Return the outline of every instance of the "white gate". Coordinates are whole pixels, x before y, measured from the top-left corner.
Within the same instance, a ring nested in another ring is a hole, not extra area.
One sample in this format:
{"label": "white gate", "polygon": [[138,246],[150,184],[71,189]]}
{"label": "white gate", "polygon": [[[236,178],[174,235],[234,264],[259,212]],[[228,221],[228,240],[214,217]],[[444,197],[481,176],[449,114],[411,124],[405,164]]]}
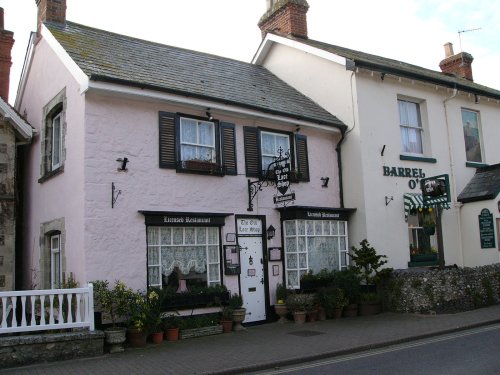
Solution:
{"label": "white gate", "polygon": [[[241,250],[240,255],[241,269],[240,282],[241,292],[246,310],[246,317],[244,322],[248,323],[253,322],[266,320],[265,281],[262,235],[262,220],[251,218],[253,219],[238,219],[238,243]],[[245,231],[245,228],[250,229],[250,231]]]}

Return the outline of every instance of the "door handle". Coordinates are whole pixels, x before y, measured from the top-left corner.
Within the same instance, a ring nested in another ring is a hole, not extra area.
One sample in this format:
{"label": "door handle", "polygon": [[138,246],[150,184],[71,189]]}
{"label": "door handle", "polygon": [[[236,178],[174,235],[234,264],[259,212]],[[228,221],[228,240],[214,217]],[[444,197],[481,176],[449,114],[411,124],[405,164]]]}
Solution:
{"label": "door handle", "polygon": [[264,278],[262,277],[260,283],[261,281],[262,286],[264,283]]}

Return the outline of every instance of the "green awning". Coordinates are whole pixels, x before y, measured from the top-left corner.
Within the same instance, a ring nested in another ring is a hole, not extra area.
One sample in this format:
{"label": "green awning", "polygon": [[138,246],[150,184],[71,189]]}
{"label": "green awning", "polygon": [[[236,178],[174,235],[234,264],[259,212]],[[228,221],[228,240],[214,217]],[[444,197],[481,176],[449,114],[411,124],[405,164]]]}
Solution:
{"label": "green awning", "polygon": [[412,209],[426,208],[433,207],[440,207],[444,209],[449,209],[450,207],[446,197],[435,197],[428,199],[425,205],[422,194],[416,193],[404,193],[404,207],[405,221],[407,221],[409,214]]}

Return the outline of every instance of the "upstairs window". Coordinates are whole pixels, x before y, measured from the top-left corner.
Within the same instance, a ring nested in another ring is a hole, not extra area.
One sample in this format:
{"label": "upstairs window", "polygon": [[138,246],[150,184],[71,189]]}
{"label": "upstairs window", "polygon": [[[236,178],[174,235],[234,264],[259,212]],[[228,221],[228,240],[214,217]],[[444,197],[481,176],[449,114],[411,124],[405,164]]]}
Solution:
{"label": "upstairs window", "polygon": [[244,127],[244,134],[245,157],[246,171],[246,177],[252,177],[265,178],[268,166],[272,163],[279,154],[280,147],[283,153],[290,152],[290,163],[293,170],[292,179],[296,181],[309,181],[308,151],[307,148],[307,137],[299,134],[295,135],[288,133],[251,127]]}
{"label": "upstairs window", "polygon": [[50,101],[43,109],[43,122],[41,142],[41,163],[39,183],[42,183],[48,179],[64,171],[66,126],[65,122],[66,102],[65,90],[62,90],[59,94]]}
{"label": "upstairs window", "polygon": [[401,137],[402,152],[410,154],[423,155],[422,134],[422,127],[420,111],[420,107],[418,103],[404,100],[398,99],[399,116]]}
{"label": "upstairs window", "polygon": [[53,117],[52,122],[52,142],[51,147],[52,151],[51,154],[51,158],[52,170],[55,170],[61,166],[62,148],[62,138],[61,113],[59,112]]}
{"label": "upstairs window", "polygon": [[261,134],[261,156],[262,170],[266,171],[268,167],[279,155],[280,149],[283,155],[287,152],[290,152],[290,136],[283,134],[273,133],[262,131]]}
{"label": "upstairs window", "polygon": [[217,175],[237,175],[237,165],[235,139],[235,128],[234,124],[216,121],[208,121],[208,119],[165,112],[159,112],[159,159],[160,168],[170,168],[175,169],[179,172],[187,172]]}
{"label": "upstairs window", "polygon": [[461,113],[463,126],[465,146],[466,158],[467,162],[473,162],[482,163],[482,154],[480,137],[479,122],[479,113],[471,110],[462,109]]}

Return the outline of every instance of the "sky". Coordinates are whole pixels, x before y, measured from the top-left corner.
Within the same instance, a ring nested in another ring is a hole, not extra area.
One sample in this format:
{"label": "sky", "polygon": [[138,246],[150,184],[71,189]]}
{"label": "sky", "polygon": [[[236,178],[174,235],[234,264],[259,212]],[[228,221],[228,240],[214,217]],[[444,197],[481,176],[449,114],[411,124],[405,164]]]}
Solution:
{"label": "sky", "polygon": [[[309,38],[398,60],[439,71],[439,63],[444,57],[444,43],[453,43],[455,53],[462,51],[470,53],[475,58],[472,67],[475,82],[500,90],[500,2],[493,0],[360,0],[356,1],[334,0],[307,0],[310,6],[307,16]],[[243,61],[250,62],[260,44],[261,36],[257,23],[266,10],[266,0],[67,0],[67,19],[77,23],[164,44],[210,53]],[[9,103],[14,103],[18,85],[31,31],[36,30],[37,9],[35,0],[0,0],[0,7],[4,8],[4,29],[14,32],[13,63],[11,70]]]}

